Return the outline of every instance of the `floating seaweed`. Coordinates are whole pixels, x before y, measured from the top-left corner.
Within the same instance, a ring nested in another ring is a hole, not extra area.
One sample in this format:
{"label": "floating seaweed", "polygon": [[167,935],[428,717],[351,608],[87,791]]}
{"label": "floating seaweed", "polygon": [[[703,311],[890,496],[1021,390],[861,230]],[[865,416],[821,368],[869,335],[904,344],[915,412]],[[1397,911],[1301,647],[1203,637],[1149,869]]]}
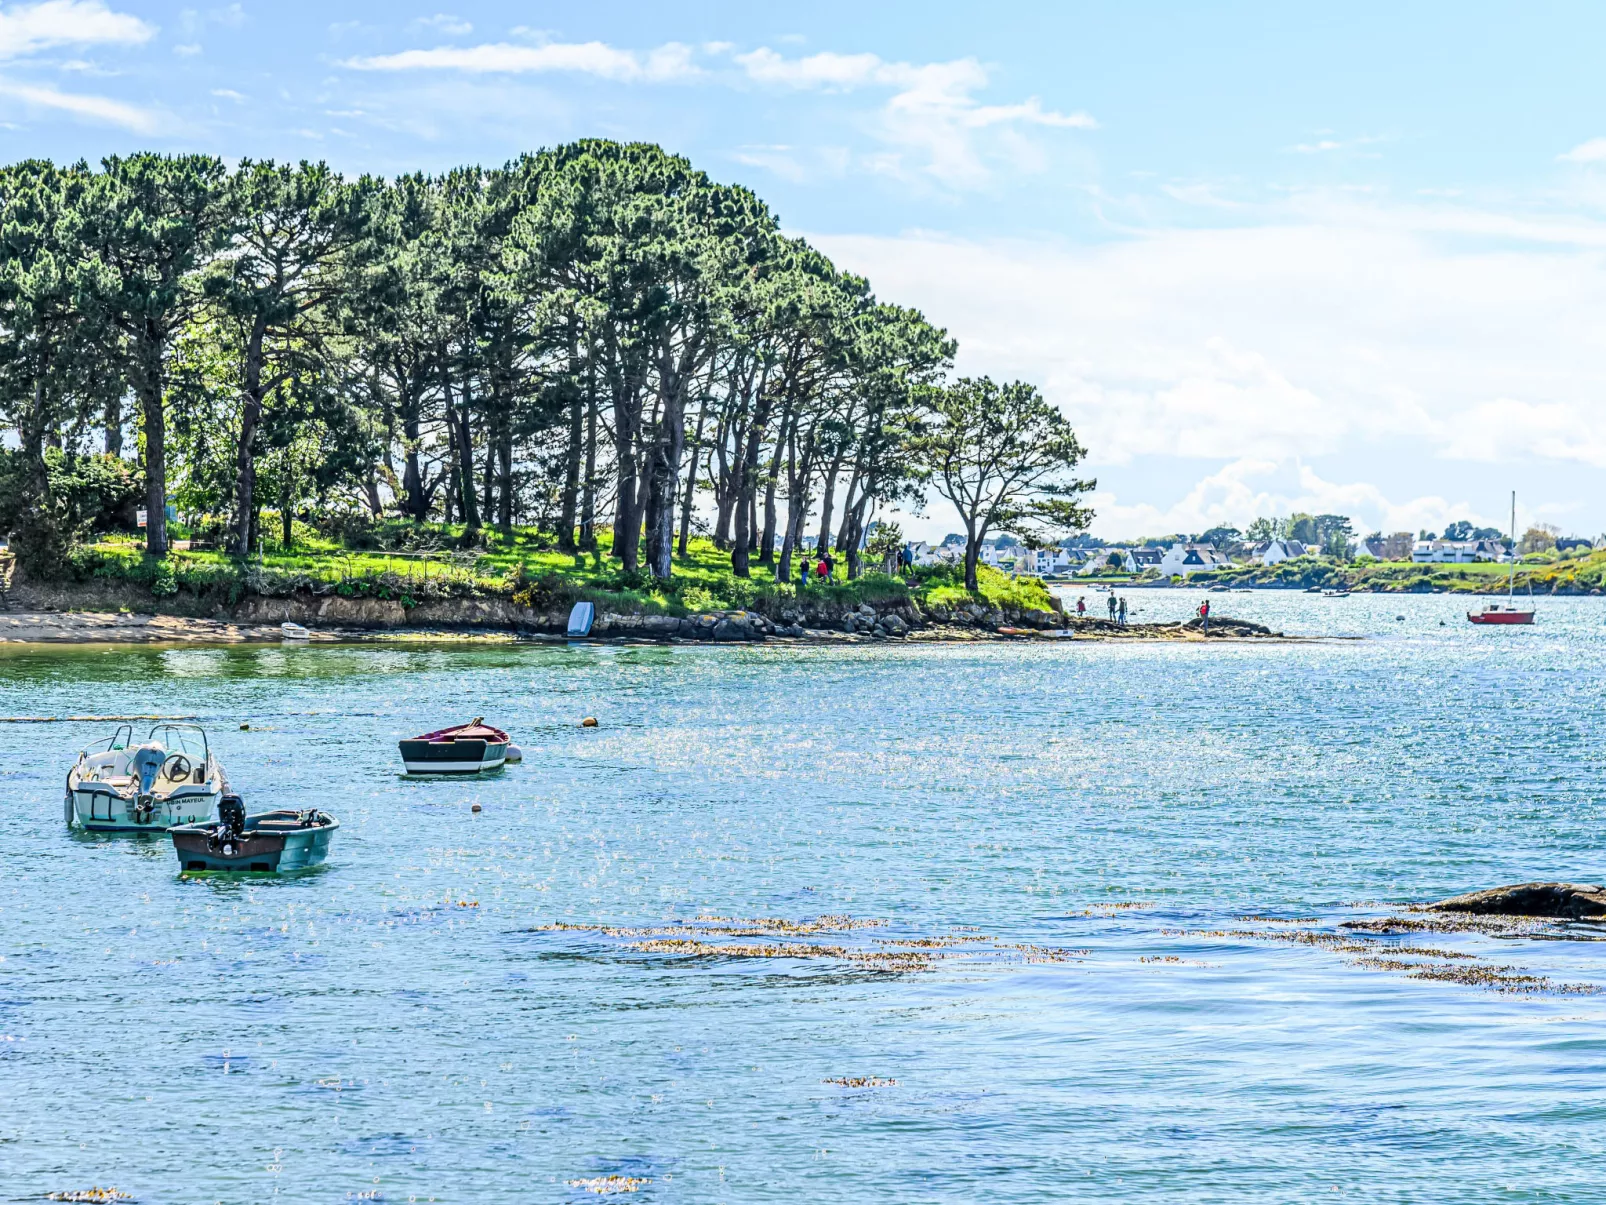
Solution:
{"label": "floating seaweed", "polygon": [[[701,916],[691,921],[652,926],[625,927],[594,923],[553,922],[528,928],[524,932],[588,932],[625,941],[625,949],[642,953],[701,959],[784,959],[831,960],[879,972],[915,972],[931,970],[938,959],[995,955],[1022,957],[1026,963],[1066,962],[1086,956],[1090,951],[1007,942],[960,928],[938,937],[872,938],[869,948],[804,939],[843,935],[858,930],[886,927],[885,920],[829,915],[803,920]],[[718,938],[769,939],[754,941],[722,941]]]}
{"label": "floating seaweed", "polygon": [[898,1082],[895,1078],[885,1078],[874,1076],[864,1077],[837,1077],[825,1079],[823,1083],[850,1088],[871,1088],[897,1086]]}
{"label": "floating seaweed", "polygon": [[1233,917],[1235,921],[1250,923],[1297,924],[1315,924],[1321,921],[1321,917],[1281,917],[1258,915],[1242,915]]}
{"label": "floating seaweed", "polygon": [[133,1196],[114,1187],[101,1188],[97,1186],[82,1190],[70,1190],[48,1193],[45,1199],[53,1201],[87,1203],[93,1205],[134,1200]]}
{"label": "floating seaweed", "polygon": [[635,1193],[651,1182],[650,1178],[615,1175],[567,1181],[569,1187],[582,1189],[595,1194],[604,1195],[620,1193]]}
{"label": "floating seaweed", "polygon": [[1342,922],[1338,932],[1307,929],[1240,929],[1199,931],[1165,931],[1168,936],[1208,937],[1257,941],[1276,941],[1309,945],[1344,955],[1351,966],[1406,974],[1409,978],[1451,983],[1513,994],[1581,995],[1599,993],[1600,987],[1587,984],[1561,983],[1518,967],[1485,963],[1476,954],[1422,945],[1392,945],[1380,939],[1398,935],[1431,932],[1469,933],[1506,938],[1554,935],[1554,926],[1524,918],[1478,915],[1432,914],[1425,916],[1391,916]]}

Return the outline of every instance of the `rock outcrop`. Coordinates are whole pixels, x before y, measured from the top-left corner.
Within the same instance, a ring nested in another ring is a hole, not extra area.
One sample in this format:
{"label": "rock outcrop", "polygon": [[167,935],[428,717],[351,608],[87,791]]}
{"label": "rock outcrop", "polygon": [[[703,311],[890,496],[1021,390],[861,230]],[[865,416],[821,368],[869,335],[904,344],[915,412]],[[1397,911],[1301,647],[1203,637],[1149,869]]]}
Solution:
{"label": "rock outcrop", "polygon": [[1603,886],[1557,882],[1532,882],[1503,886],[1459,895],[1424,906],[1424,911],[1568,919],[1588,919],[1606,917],[1606,890]]}

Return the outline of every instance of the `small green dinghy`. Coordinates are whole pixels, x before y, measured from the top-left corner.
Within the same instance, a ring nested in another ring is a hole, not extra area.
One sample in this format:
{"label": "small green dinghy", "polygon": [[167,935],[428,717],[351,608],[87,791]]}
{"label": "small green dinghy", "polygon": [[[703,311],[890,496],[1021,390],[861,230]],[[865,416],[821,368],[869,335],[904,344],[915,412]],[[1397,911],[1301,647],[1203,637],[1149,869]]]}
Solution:
{"label": "small green dinghy", "polygon": [[338,821],[326,813],[313,809],[303,811],[283,810],[247,815],[239,795],[225,795],[219,804],[217,822],[180,825],[168,828],[182,871],[283,872],[303,869],[323,862]]}

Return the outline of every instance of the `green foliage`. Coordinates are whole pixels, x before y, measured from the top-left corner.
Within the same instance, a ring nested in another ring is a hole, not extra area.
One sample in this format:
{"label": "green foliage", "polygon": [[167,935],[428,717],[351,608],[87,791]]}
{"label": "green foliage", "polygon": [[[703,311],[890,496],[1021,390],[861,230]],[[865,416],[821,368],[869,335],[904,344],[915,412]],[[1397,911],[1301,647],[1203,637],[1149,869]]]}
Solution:
{"label": "green foliage", "polygon": [[933,486],[957,508],[970,540],[965,563],[968,588],[978,590],[977,565],[980,544],[993,529],[1039,540],[1085,527],[1092,513],[1075,501],[1096,483],[1067,477],[1085,454],[1066,418],[1031,386],[1021,382],[1000,386],[985,378],[962,378],[951,385],[925,391],[933,415],[929,424],[911,442],[911,451],[929,470]]}

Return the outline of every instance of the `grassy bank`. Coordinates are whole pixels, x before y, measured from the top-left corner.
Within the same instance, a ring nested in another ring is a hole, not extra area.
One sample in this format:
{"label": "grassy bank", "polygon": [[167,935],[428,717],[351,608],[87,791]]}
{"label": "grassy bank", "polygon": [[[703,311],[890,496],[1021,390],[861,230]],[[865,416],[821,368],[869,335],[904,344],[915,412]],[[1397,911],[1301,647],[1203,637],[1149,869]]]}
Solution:
{"label": "grassy bank", "polygon": [[393,600],[409,607],[446,598],[502,598],[543,611],[591,600],[599,609],[630,613],[684,615],[712,610],[753,609],[775,613],[797,606],[900,606],[917,600],[924,607],[977,603],[1004,610],[1050,610],[1049,592],[1037,579],[1016,579],[982,567],[976,596],[964,590],[962,576],[947,567],[920,570],[910,581],[874,572],[846,582],[839,564],[834,582],[799,588],[795,580],[778,583],[770,567],[754,563],[749,579],[731,572],[729,555],[706,539],[691,540],[687,557],[675,557],[672,581],[662,584],[644,574],[625,574],[610,557],[610,535],[603,532],[597,552],[579,555],[556,551],[550,534],[526,528],[472,551],[447,551],[462,531],[431,525],[409,529],[412,543],[436,543],[437,549],[354,549],[299,527],[295,547],[241,560],[219,551],[177,550],[164,559],[148,557],[134,537],[115,537],[73,550],[58,584],[123,583],[148,591],[153,599],[232,607],[250,596],[287,597],[299,593]]}

